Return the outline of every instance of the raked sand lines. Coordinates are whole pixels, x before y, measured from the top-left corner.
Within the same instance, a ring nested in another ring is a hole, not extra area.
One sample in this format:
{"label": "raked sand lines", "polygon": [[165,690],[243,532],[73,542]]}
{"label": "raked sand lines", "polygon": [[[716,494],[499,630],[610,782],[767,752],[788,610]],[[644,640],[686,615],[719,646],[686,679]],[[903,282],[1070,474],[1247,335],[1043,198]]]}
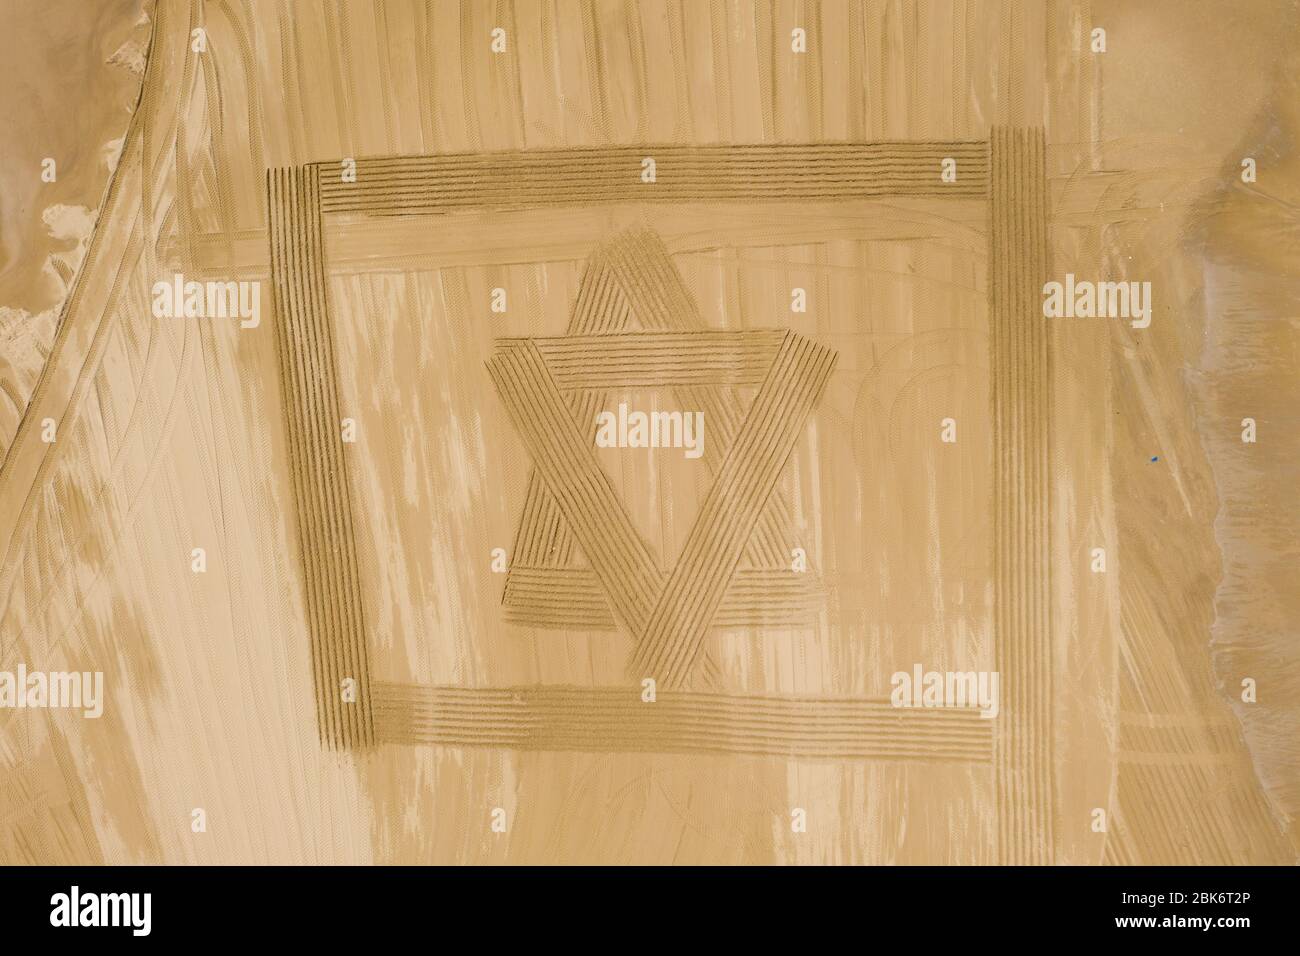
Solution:
{"label": "raked sand lines", "polygon": [[379,742],[539,750],[767,755],[813,759],[892,759],[982,763],[991,760],[992,721],[980,717],[978,710],[947,708],[910,710],[893,707],[888,700],[782,696],[746,696],[660,691],[655,702],[643,702],[640,687],[533,686],[512,688],[434,687],[378,682],[374,686],[376,735]]}
{"label": "raked sand lines", "polygon": [[1050,864],[1054,858],[1052,715],[1048,451],[1047,421],[1050,410],[1047,328],[1041,312],[1041,289],[1047,274],[1047,213],[1044,138],[1042,130],[993,128],[990,145],[990,259],[991,371],[994,423],[994,621],[996,670],[1002,675],[1003,700],[996,741],[999,861],[1008,864]]}
{"label": "raked sand lines", "polygon": [[[277,343],[281,364],[282,388],[312,644],[312,658],[317,714],[322,741],[333,747],[361,747],[373,743],[368,661],[355,542],[353,511],[339,427],[341,421],[334,345],[327,308],[317,175],[312,167],[268,170],[271,261]],[[345,696],[348,679],[354,692]]]}
{"label": "raked sand lines", "polygon": [[650,676],[667,688],[686,686],[706,634],[794,446],[834,367],[834,351],[787,330],[739,433],[729,449],[672,571],[663,575],[648,545],[636,530],[612,483],[598,464],[583,429],[570,417],[568,407],[538,345],[530,340],[505,340],[487,368],[539,472],[608,594],[616,621],[639,641],[627,673],[636,680]]}
{"label": "raked sand lines", "polygon": [[[320,163],[322,211],[396,215],[469,209],[626,202],[671,202],[811,200],[897,196],[948,198],[984,198],[988,179],[988,154],[984,141],[962,142],[898,142],[700,146],[651,145],[356,159],[354,181],[344,181],[344,167],[339,163]],[[941,178],[944,159],[956,160],[957,179],[949,183]],[[654,159],[654,182],[643,181],[646,159]]]}
{"label": "raked sand lines", "polygon": [[[513,566],[508,583],[505,603],[507,620],[531,626],[571,627],[593,630],[613,630],[617,626],[606,602],[600,581],[593,570],[582,568],[545,568]],[[809,620],[824,600],[824,588],[807,574],[792,574],[789,570],[737,569],[713,620],[713,627],[794,626]]]}
{"label": "raked sand lines", "polygon": [[[711,426],[703,462],[715,478],[748,412],[732,385],[761,385],[786,334],[782,329],[721,332],[708,327],[657,233],[635,226],[600,244],[589,256],[566,337],[532,339],[579,423],[591,423],[596,409],[609,406],[614,388],[658,386],[670,388],[684,406],[702,410]],[[552,495],[534,473],[530,481],[503,600],[509,621],[544,628],[608,629],[616,626],[592,570],[574,565],[574,538]],[[816,574],[790,574],[791,510],[780,487],[772,492],[746,548],[739,579],[733,583],[713,623],[718,626],[794,625],[814,617],[823,592]],[[522,340],[502,339],[497,344],[506,349]]]}
{"label": "raked sand lines", "polygon": [[726,590],[794,446],[829,379],[836,358],[835,351],[791,332],[786,337],[743,425],[701,507],[681,553],[643,629],[637,631],[638,643],[627,671],[631,678],[654,677],[663,687],[683,687]]}

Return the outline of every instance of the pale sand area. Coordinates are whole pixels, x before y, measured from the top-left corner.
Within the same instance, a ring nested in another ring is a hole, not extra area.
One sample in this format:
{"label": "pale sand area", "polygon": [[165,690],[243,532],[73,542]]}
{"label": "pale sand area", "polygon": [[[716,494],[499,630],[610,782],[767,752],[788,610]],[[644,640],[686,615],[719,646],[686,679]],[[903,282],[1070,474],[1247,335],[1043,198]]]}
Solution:
{"label": "pale sand area", "polygon": [[[1270,810],[1294,847],[1300,844],[1294,821],[1300,807],[1300,569],[1295,482],[1298,458],[1294,440],[1298,348],[1294,263],[1281,257],[1295,232],[1279,215],[1297,195],[1295,55],[1300,9],[1295,4],[1263,2],[1191,11],[1174,3],[1094,5],[1093,20],[1132,40],[1112,45],[1103,64],[1100,115],[1102,166],[1132,171],[1114,190],[1133,196],[1095,250],[1110,268],[1165,290],[1151,330],[1115,329],[1124,371],[1112,462],[1122,454],[1141,465],[1114,472],[1121,569],[1139,561],[1143,574],[1124,574],[1126,633],[1164,631],[1169,671],[1121,685],[1121,702],[1166,698],[1165,709],[1221,718],[1222,708],[1189,701],[1225,701],[1235,718],[1222,731],[1236,735],[1240,726]],[[1241,769],[1220,758],[1189,783],[1188,811],[1203,801],[1231,806]],[[1155,805],[1148,795],[1169,779],[1148,768],[1132,798],[1150,806],[1141,816],[1155,823]],[[1169,829],[1177,841],[1208,826],[1195,812]],[[1255,445],[1240,441],[1244,417],[1255,418],[1262,435]],[[1242,159],[1255,159],[1258,182],[1242,183]],[[1243,678],[1257,682],[1258,702],[1242,703]],[[1133,723],[1133,750],[1152,745],[1146,730]]]}
{"label": "pale sand area", "polygon": [[[13,0],[5,9],[7,29],[0,33],[0,60],[6,64],[6,81],[0,89],[0,114],[5,117],[5,142],[0,148],[0,393],[0,453],[8,447],[50,348],[63,302],[79,265],[141,86],[148,36],[147,24],[141,21],[141,0],[113,0],[89,5],[78,0]],[[55,159],[52,183],[43,179],[45,159]]]}

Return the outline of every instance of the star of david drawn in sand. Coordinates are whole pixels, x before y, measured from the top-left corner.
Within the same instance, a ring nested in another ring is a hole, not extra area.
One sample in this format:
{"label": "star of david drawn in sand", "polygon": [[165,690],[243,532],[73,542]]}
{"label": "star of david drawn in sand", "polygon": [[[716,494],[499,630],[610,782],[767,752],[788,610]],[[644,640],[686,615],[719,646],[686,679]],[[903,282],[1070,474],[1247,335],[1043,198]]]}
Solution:
{"label": "star of david drawn in sand", "polygon": [[[534,462],[504,601],[514,620],[539,626],[622,629],[636,640],[627,675],[635,681],[650,676],[667,689],[686,685],[698,666],[709,681],[717,670],[701,647],[710,627],[794,623],[816,614],[821,591],[814,575],[792,571],[789,504],[776,485],[833,368],[835,352],[795,332],[781,329],[723,331],[708,329],[658,235],[635,228],[598,247],[589,260],[565,337],[500,340],[487,368]],[[675,565],[666,572],[633,522],[594,454],[594,420],[614,389],[670,387],[681,403],[704,411],[710,435],[704,458],[714,477]],[[758,389],[747,411],[736,391],[744,386]]]}

